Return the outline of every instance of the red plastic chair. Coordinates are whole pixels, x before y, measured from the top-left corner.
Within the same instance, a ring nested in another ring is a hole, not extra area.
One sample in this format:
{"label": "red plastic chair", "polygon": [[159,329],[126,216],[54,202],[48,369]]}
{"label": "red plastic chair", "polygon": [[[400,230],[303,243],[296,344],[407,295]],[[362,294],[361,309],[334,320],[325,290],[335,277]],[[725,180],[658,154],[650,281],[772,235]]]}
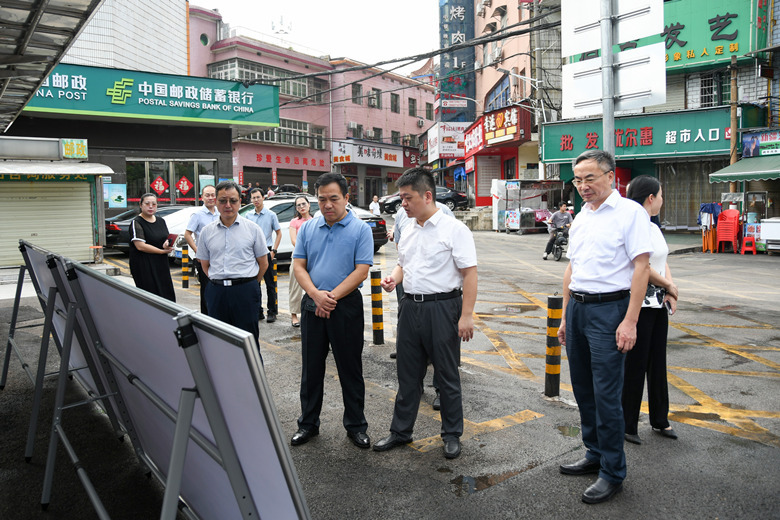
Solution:
{"label": "red plastic chair", "polygon": [[731,244],[732,250],[735,254],[739,252],[738,233],[739,235],[739,211],[731,209],[724,211],[719,215],[717,225],[717,252],[721,252],[721,244]]}
{"label": "red plastic chair", "polygon": [[744,255],[746,251],[751,252],[755,255],[757,254],[755,243],[755,238],[752,236],[745,236],[743,239],[742,249],[741,250],[741,254]]}

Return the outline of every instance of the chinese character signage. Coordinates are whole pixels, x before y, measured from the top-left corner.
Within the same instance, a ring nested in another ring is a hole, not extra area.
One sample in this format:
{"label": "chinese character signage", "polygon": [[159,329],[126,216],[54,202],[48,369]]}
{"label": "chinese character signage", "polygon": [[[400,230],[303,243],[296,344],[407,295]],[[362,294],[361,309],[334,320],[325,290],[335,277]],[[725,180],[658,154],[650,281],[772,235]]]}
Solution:
{"label": "chinese character signage", "polygon": [[751,133],[742,133],[742,157],[745,158],[780,154],[780,131],[767,131],[769,132]]}
{"label": "chinese character signage", "polygon": [[[466,47],[456,50],[449,50],[440,56],[440,69],[436,84],[440,92],[441,102],[439,113],[441,121],[473,121],[475,117],[474,108],[468,108],[467,104],[463,104],[463,100],[453,103],[458,96],[472,99],[475,95],[474,68],[474,52],[473,47]],[[474,38],[474,2],[470,0],[441,0],[439,4],[440,18],[440,48],[444,49],[463,44]]]}
{"label": "chinese character signage", "polygon": [[236,124],[259,126],[279,126],[278,86],[254,85],[244,88],[243,83],[196,77],[168,75],[125,70],[59,64],[44,81],[26,107],[24,111],[169,121],[188,121],[201,123]]}
{"label": "chinese character signage", "polygon": [[[260,153],[256,154],[256,162],[267,167],[282,167],[286,169],[315,170],[321,170],[330,171],[330,163],[323,158],[318,157],[324,152],[294,152],[293,156],[288,153]],[[301,155],[301,153],[307,153],[311,155]]]}
{"label": "chinese character signage", "polygon": [[499,110],[487,113],[484,117],[483,125],[484,129],[484,138],[487,145],[491,145],[509,141],[526,141],[530,140],[530,115],[529,108],[522,106],[511,106]]}
{"label": "chinese character signage", "polygon": [[484,132],[483,117],[480,117],[466,132],[464,140],[465,144],[465,157],[469,157],[484,148]]}
{"label": "chinese character signage", "polygon": [[466,129],[472,124],[468,122],[449,122],[447,123],[437,123],[427,132],[428,150],[428,161],[429,163],[439,159],[462,159],[465,155],[465,135]]}
{"label": "chinese character signage", "polygon": [[334,142],[332,146],[333,160],[333,164],[355,163],[396,167],[403,168],[403,150],[399,148],[391,148],[387,146],[344,142]]}
{"label": "chinese character signage", "polygon": [[88,159],[88,148],[86,139],[66,139],[60,139],[61,155],[62,159],[82,159],[84,160]]}
{"label": "chinese character signage", "polygon": [[[728,106],[708,109],[615,118],[615,154],[618,159],[639,158],[654,158],[668,156],[695,156],[728,154],[730,149],[729,112]],[[542,162],[570,162],[587,149],[603,149],[602,128],[601,118],[571,122],[551,123],[542,126]]]}
{"label": "chinese character signage", "polygon": [[[661,34],[615,46],[615,52],[660,42],[665,44],[667,70],[695,68],[730,61],[731,56],[737,56],[741,60],[753,58],[744,56],[750,52],[767,47],[767,35],[771,19],[768,10],[769,0],[678,0],[664,2],[664,29]],[[575,57],[576,61],[597,57],[600,52],[594,51]]]}

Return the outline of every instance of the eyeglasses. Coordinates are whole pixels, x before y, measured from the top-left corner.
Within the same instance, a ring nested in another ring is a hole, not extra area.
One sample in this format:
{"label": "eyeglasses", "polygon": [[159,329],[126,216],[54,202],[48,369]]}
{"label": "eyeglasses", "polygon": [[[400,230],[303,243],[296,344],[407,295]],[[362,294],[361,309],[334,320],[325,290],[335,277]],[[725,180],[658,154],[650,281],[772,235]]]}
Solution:
{"label": "eyeglasses", "polygon": [[573,178],[572,182],[575,187],[579,187],[584,184],[589,185],[593,183],[599,178],[610,172],[607,171],[598,176],[588,176],[583,179]]}
{"label": "eyeglasses", "polygon": [[240,201],[239,199],[235,199],[231,198],[232,199],[226,199],[222,198],[217,200],[218,204],[223,205],[229,204],[234,205],[238,204]]}
{"label": "eyeglasses", "polygon": [[302,202],[304,203],[298,203],[297,202],[296,207],[305,207],[309,205],[307,202]]}

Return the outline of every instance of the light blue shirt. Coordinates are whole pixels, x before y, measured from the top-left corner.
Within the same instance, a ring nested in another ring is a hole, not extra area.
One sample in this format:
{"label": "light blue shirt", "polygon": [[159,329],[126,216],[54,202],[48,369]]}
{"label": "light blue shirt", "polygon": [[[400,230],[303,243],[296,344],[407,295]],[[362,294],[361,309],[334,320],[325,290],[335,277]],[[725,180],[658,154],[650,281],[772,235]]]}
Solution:
{"label": "light blue shirt", "polygon": [[[395,216],[395,221],[393,233],[393,239],[397,247],[400,242],[403,227],[408,223],[409,219],[404,209],[400,207]],[[445,205],[437,201],[436,205],[444,214],[454,218],[453,212]]]}
{"label": "light blue shirt", "polygon": [[258,258],[265,257],[268,253],[263,233],[259,226],[239,215],[231,226],[227,227],[218,219],[205,227],[201,232],[198,253],[199,260],[209,261],[208,275],[210,279],[228,279],[256,277],[259,272]]}
{"label": "light blue shirt", "polygon": [[262,210],[258,214],[255,210],[245,215],[245,217],[260,226],[266,238],[266,246],[270,249],[273,245],[273,232],[280,229],[278,217],[275,212],[264,206]]}
{"label": "light blue shirt", "polygon": [[[185,229],[193,233],[196,244],[197,245],[199,235],[204,227],[219,218],[219,213],[215,207],[213,215],[205,206],[201,206],[196,212],[192,214]],[[189,254],[192,259],[196,258],[196,254],[193,250]]]}
{"label": "light blue shirt", "polygon": [[331,227],[322,215],[304,223],[298,231],[293,257],[306,259],[309,276],[318,290],[332,291],[336,287],[353,272],[358,264],[373,265],[374,245],[371,227],[349,211],[346,216]]}

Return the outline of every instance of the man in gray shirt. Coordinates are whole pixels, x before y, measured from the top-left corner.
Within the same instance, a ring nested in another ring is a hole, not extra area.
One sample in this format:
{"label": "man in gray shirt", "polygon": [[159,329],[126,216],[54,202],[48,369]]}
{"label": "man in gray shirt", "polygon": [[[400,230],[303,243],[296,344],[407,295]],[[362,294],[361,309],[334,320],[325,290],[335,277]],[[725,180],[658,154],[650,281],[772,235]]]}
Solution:
{"label": "man in gray shirt", "polygon": [[566,202],[562,201],[558,203],[559,211],[553,214],[551,218],[547,222],[551,224],[550,237],[546,246],[545,252],[542,259],[546,260],[552,251],[555,240],[557,228],[564,228],[565,235],[568,235],[568,228],[570,227],[573,220],[572,216],[568,211]]}

